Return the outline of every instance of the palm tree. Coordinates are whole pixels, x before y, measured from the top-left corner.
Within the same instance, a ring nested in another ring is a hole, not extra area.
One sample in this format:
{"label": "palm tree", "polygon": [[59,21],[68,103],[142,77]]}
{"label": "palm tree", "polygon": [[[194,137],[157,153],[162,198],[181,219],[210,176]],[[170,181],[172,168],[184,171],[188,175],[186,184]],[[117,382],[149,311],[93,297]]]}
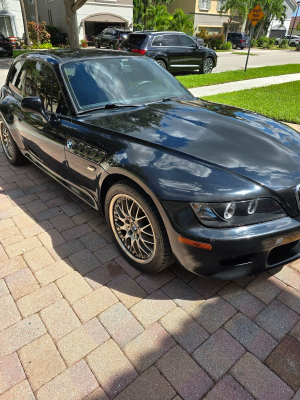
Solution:
{"label": "palm tree", "polygon": [[143,18],[147,17],[147,24],[146,28],[148,29],[161,30],[166,30],[160,27],[164,27],[164,23],[168,22],[170,18],[170,14],[168,13],[167,8],[165,5],[161,5],[153,6],[155,5],[150,5],[146,12],[143,16]]}
{"label": "palm tree", "polygon": [[253,4],[253,0],[227,0],[225,4],[221,7],[220,13],[227,13],[229,10],[229,24],[225,37],[225,42],[227,41],[227,37],[229,30],[230,32],[230,27],[235,15],[238,14],[241,19],[242,22],[246,19],[250,9],[251,5],[252,2]]}
{"label": "palm tree", "polygon": [[181,31],[186,33],[192,35],[194,31],[194,27],[193,16],[189,14],[185,14],[182,9],[179,8],[175,10],[175,12],[171,15],[172,19],[170,22],[170,28],[175,31]]}

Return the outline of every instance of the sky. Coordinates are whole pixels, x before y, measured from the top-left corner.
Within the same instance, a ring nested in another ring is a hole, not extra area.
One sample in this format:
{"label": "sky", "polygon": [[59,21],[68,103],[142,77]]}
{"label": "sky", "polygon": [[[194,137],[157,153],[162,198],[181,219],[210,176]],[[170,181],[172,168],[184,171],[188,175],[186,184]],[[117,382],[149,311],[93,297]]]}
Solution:
{"label": "sky", "polygon": [[[298,17],[299,15],[300,17],[300,7],[298,7],[298,14],[297,11],[297,8],[293,14],[294,17],[296,14],[296,12]],[[300,0],[298,0],[298,1],[299,1]]]}

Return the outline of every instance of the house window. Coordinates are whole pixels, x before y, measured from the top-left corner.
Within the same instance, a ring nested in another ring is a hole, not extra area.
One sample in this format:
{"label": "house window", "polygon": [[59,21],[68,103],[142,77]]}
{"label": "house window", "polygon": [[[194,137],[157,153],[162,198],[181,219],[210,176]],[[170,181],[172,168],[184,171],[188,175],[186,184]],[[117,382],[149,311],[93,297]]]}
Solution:
{"label": "house window", "polygon": [[199,9],[202,10],[207,10],[207,12],[210,8],[211,4],[211,0],[199,0]]}
{"label": "house window", "polygon": [[226,0],[218,0],[217,3],[217,10],[219,13],[222,7],[226,2]]}
{"label": "house window", "polygon": [[9,37],[14,36],[13,28],[12,26],[12,22],[10,16],[0,16],[0,31],[4,36]]}

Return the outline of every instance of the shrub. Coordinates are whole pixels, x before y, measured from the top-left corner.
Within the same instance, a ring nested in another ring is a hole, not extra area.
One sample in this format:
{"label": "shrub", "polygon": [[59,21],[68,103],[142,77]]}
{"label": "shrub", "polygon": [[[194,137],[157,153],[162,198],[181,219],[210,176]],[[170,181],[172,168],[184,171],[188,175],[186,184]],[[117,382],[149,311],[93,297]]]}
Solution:
{"label": "shrub", "polygon": [[208,44],[210,48],[218,50],[221,49],[222,46],[225,41],[225,35],[223,34],[218,34],[212,33],[214,34],[210,35]]}
{"label": "shrub", "polygon": [[52,44],[50,43],[43,43],[45,44],[41,44],[39,47],[39,49],[52,49]]}
{"label": "shrub", "polygon": [[257,44],[259,47],[263,47],[265,46],[266,48],[269,43],[269,38],[265,36],[260,36],[257,40]]}
{"label": "shrub", "polygon": [[30,39],[34,46],[37,42],[37,31],[39,36],[40,42],[41,44],[50,43],[50,35],[47,31],[46,28],[46,24],[45,22],[41,22],[41,23],[38,27],[35,22],[29,22],[27,23],[28,27],[28,30]]}
{"label": "shrub", "polygon": [[205,45],[208,45],[210,37],[210,35],[208,31],[203,27],[202,27],[200,31],[196,35],[196,37],[202,38],[204,41]]}
{"label": "shrub", "polygon": [[219,46],[219,50],[228,50],[232,49],[232,43],[230,42],[225,42],[227,43],[223,43]]}
{"label": "shrub", "polygon": [[276,41],[276,38],[269,38],[269,45],[274,46]]}
{"label": "shrub", "polygon": [[300,43],[298,44],[297,45],[295,49],[296,51],[300,51]]}
{"label": "shrub", "polygon": [[281,43],[279,44],[279,48],[286,49],[288,49],[288,41],[287,39],[283,39]]}
{"label": "shrub", "polygon": [[251,47],[257,47],[258,45],[258,41],[256,39],[252,39],[251,43]]}

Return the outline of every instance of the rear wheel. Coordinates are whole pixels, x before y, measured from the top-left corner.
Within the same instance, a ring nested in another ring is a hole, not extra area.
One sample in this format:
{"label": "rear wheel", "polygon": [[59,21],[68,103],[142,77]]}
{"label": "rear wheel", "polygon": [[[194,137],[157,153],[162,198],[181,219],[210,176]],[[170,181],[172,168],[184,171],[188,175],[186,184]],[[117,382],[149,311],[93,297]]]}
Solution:
{"label": "rear wheel", "polygon": [[110,49],[113,50],[114,50],[114,46],[112,42],[109,46]]}
{"label": "rear wheel", "polygon": [[158,272],[169,266],[173,260],[173,257],[168,238],[164,225],[158,212],[151,199],[135,184],[129,181],[124,180],[115,184],[109,189],[105,199],[105,212],[108,225],[119,249],[123,256],[135,267],[145,272]]}
{"label": "rear wheel", "polygon": [[291,44],[290,42],[290,47],[296,47],[296,45],[293,41]]}
{"label": "rear wheel", "polygon": [[100,48],[100,45],[98,40],[96,40],[95,43],[96,47],[99,48]]}
{"label": "rear wheel", "polygon": [[162,68],[167,69],[166,63],[162,60],[160,59],[156,60],[155,60],[157,64],[161,66]]}
{"label": "rear wheel", "polygon": [[201,67],[200,72],[204,74],[208,74],[212,72],[214,66],[213,61],[210,57],[208,58],[206,58],[203,63],[202,68]]}
{"label": "rear wheel", "polygon": [[237,46],[234,42],[232,45],[232,49],[237,49]]}
{"label": "rear wheel", "polygon": [[1,125],[1,143],[5,154],[9,162],[13,165],[21,165],[25,164],[26,160],[26,159],[20,151],[12,136],[7,127],[3,122]]}

